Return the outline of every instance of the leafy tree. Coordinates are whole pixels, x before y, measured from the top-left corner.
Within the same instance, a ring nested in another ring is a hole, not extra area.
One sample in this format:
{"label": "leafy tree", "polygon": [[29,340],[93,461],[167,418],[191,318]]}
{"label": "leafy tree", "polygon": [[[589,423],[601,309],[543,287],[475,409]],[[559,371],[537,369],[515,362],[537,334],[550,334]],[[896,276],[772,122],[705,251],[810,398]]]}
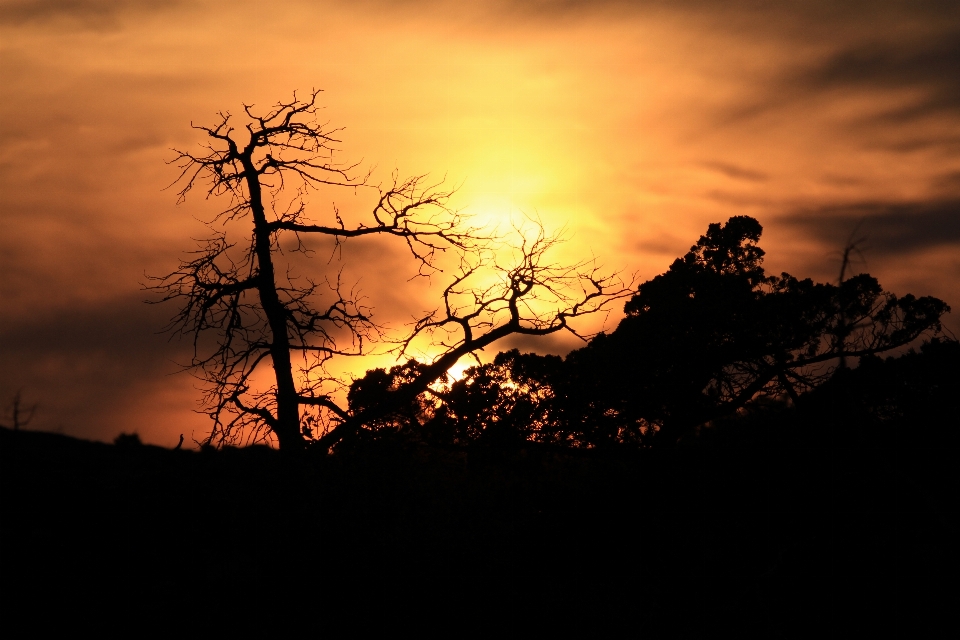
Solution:
{"label": "leafy tree", "polygon": [[[462,380],[445,380],[410,400],[408,404],[371,425],[374,437],[398,436],[441,445],[463,446],[478,443],[494,446],[513,444],[535,439],[542,440],[557,421],[553,415],[552,390],[548,382],[549,377],[563,363],[559,356],[539,356],[511,351],[496,355],[494,362],[472,368]],[[408,382],[414,362],[387,370],[379,369],[371,371],[362,379],[355,382],[350,392],[351,406],[365,406],[371,399],[378,402],[387,389],[399,388]],[[526,370],[523,365],[530,365],[531,370]]]}
{"label": "leafy tree", "polygon": [[[174,161],[181,168],[179,200],[200,185],[209,196],[225,196],[230,205],[207,224],[213,233],[175,272],[153,280],[162,300],[181,304],[170,329],[193,338],[194,357],[190,365],[205,383],[205,406],[214,423],[208,442],[219,443],[275,437],[282,449],[298,449],[314,439],[325,448],[403,411],[461,358],[510,334],[543,335],[571,328],[569,320],[595,312],[627,292],[616,276],[604,276],[590,263],[562,266],[547,262],[545,255],[558,240],[542,234],[514,249],[511,262],[503,263],[504,248],[447,205],[452,191],[426,183],[424,176],[396,179],[386,187],[369,184],[370,176],[356,173],[356,165],[341,164],[334,158],[337,131],[316,120],[318,91],[305,98],[282,102],[263,112],[244,105],[244,124],[235,128],[230,113],[221,113],[213,126],[195,126],[209,139],[199,152],[178,151]],[[414,363],[402,371],[402,383],[380,384],[374,375],[355,388],[346,405],[341,401],[347,385],[329,372],[332,360],[371,353],[371,345],[390,344],[357,292],[344,286],[339,276],[319,279],[291,277],[291,257],[310,256],[310,238],[329,238],[339,250],[345,241],[373,237],[395,238],[406,247],[422,275],[438,273],[438,256],[447,251],[456,254],[461,268],[443,293],[443,307],[420,318],[407,338],[395,343],[402,357],[418,339],[431,338],[440,354],[430,363]],[[324,225],[307,217],[306,195],[319,188],[377,189],[376,203],[367,219],[349,225],[335,207]],[[240,245],[227,236],[227,230],[241,226],[246,239]],[[294,238],[294,246],[281,251],[281,238]]]}
{"label": "leafy tree", "polygon": [[763,229],[755,219],[738,215],[723,225],[713,224],[684,257],[675,261],[665,273],[640,286],[639,291],[625,306],[627,316],[611,335],[599,337],[588,347],[573,355],[570,364],[596,373],[608,408],[622,423],[645,421],[659,424],[659,438],[674,440],[695,426],[735,411],[757,396],[790,396],[793,400],[829,377],[840,358],[864,357],[904,346],[926,333],[940,331],[940,317],[950,309],[943,301],[931,297],[897,296],[884,291],[876,279],[863,273],[835,285],[797,279],[787,273],[768,277],[761,266],[764,253],[757,244]]}
{"label": "leafy tree", "polygon": [[[789,397],[795,400],[830,377],[842,358],[867,358],[908,344],[921,336],[939,332],[941,316],[950,309],[943,301],[930,297],[896,296],[883,290],[876,279],[863,273],[834,285],[798,279],[786,273],[767,277],[762,266],[764,251],[757,245],[763,228],[755,219],[738,215],[724,224],[713,224],[684,257],[677,259],[666,272],[643,284],[625,306],[626,316],[613,333],[597,335],[587,346],[569,354],[565,360],[515,352],[501,354],[493,364],[472,370],[466,379],[454,385],[436,416],[460,425],[471,414],[479,416],[472,428],[476,433],[500,425],[519,407],[528,425],[515,427],[532,440],[595,447],[626,443],[674,442],[694,427],[732,413],[759,397]],[[471,407],[471,402],[486,407],[483,412]]]}
{"label": "leafy tree", "polygon": [[923,343],[918,350],[911,349],[897,357],[864,356],[857,368],[837,371],[831,379],[811,394],[806,404],[810,412],[828,416],[837,422],[866,426],[874,435],[881,434],[889,447],[898,450],[904,447],[941,448],[945,453],[954,451],[960,437],[953,423],[960,410],[960,341],[936,337]]}

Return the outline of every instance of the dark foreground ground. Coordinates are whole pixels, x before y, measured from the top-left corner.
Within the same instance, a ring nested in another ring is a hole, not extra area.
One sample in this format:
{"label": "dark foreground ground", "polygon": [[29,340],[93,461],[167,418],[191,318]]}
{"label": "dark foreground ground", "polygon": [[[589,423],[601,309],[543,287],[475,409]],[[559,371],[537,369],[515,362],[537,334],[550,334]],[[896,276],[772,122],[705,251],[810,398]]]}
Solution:
{"label": "dark foreground ground", "polygon": [[538,448],[458,451],[384,442],[349,453],[293,459],[263,448],[198,452],[99,444],[43,433],[0,431],[2,498],[2,575],[7,625],[23,622],[19,602],[82,602],[97,611],[122,609],[160,617],[205,610],[211,619],[254,610],[321,621],[348,615],[357,630],[389,622],[396,626],[424,624],[441,612],[460,621],[456,635],[499,622],[604,625],[616,620],[643,637],[864,637],[874,627],[929,638],[955,628],[960,601],[957,583],[957,459],[954,441],[877,432],[873,426],[810,421],[810,416],[781,409],[690,445],[662,451],[566,452]]}

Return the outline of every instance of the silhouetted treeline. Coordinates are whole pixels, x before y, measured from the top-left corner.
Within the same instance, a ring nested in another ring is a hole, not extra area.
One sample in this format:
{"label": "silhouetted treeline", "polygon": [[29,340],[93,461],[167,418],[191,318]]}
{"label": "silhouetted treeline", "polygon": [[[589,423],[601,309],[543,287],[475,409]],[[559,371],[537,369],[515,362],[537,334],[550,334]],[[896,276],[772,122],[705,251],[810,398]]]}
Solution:
{"label": "silhouetted treeline", "polygon": [[[874,369],[871,358],[941,331],[940,318],[950,307],[934,297],[896,296],[883,290],[878,281],[865,273],[830,285],[786,275],[768,276],[762,266],[764,252],[757,244],[763,229],[755,219],[740,215],[723,224],[713,224],[684,257],[678,258],[665,273],[643,284],[625,307],[626,317],[612,333],[599,335],[564,358],[511,351],[498,354],[493,363],[469,369],[463,379],[420,395],[417,399],[371,425],[366,437],[405,437],[437,444],[466,446],[476,443],[517,446],[529,442],[579,448],[673,446],[681,439],[694,437],[701,428],[744,409],[750,403],[780,399],[799,403],[802,396],[824,384],[851,359],[862,358]],[[384,402],[388,395],[414,379],[422,365],[413,361],[389,370],[373,370],[351,387],[350,404],[355,413]]]}
{"label": "silhouetted treeline", "polygon": [[730,633],[752,637],[799,637],[828,627],[852,636],[875,628],[927,635],[949,620],[956,603],[958,466],[955,419],[960,393],[958,343],[940,340],[896,358],[868,358],[857,368],[841,372],[793,405],[784,399],[760,402],[671,447],[570,448],[529,441],[508,446],[481,439],[466,447],[441,446],[398,436],[353,443],[331,455],[314,450],[295,457],[263,447],[178,452],[140,444],[128,437],[111,446],[53,435],[0,429],[0,479],[3,489],[3,586],[14,621],[21,619],[17,603],[42,601],[52,590],[88,607],[88,623],[100,624],[101,605],[160,617],[202,601],[210,621],[239,615],[271,585],[295,585],[302,617],[356,620],[362,629],[382,619],[427,625],[452,613],[476,628],[520,619],[539,625],[628,623],[648,637],[709,637]]}
{"label": "silhouetted treeline", "polygon": [[[507,352],[328,451],[315,447],[296,454],[258,447],[185,451],[146,446],[130,434],[109,445],[21,430],[0,429],[2,577],[10,626],[34,624],[18,603],[61,601],[84,604],[90,624],[102,622],[104,610],[133,610],[148,621],[199,609],[214,626],[221,617],[249,617],[251,608],[316,623],[344,619],[360,631],[377,625],[422,627],[456,616],[455,633],[514,624],[602,627],[614,620],[647,637],[816,637],[826,630],[847,638],[882,632],[928,638],[950,623],[958,601],[957,568],[958,413],[960,409],[960,342],[937,335],[902,353],[883,353],[934,330],[946,306],[939,300],[888,295],[867,275],[833,285],[765,275],[760,267],[759,226],[750,218],[735,218],[708,233],[664,274],[641,286],[620,326],[564,358]],[[359,409],[416,374],[413,362],[390,371],[374,370],[352,388],[350,404]],[[848,354],[850,367],[838,367],[838,354]]]}

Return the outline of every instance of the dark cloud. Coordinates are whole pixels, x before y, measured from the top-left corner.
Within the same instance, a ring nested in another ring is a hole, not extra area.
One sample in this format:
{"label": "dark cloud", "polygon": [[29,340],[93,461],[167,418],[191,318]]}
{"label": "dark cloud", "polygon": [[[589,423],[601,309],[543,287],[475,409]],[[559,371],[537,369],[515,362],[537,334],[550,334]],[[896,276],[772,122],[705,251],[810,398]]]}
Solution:
{"label": "dark cloud", "polygon": [[65,306],[26,318],[4,319],[0,336],[2,363],[0,370],[0,401],[5,401],[21,388],[26,399],[40,404],[35,427],[51,429],[62,425],[67,433],[109,439],[125,426],[117,422],[129,419],[129,404],[139,402],[147,403],[150,390],[190,380],[171,380],[170,375],[181,370],[176,362],[188,362],[191,353],[189,345],[157,333],[167,324],[172,310],[161,305],[146,305],[142,294],[134,294],[110,300]]}
{"label": "dark cloud", "polygon": [[[484,352],[483,360],[492,360],[496,353],[516,349],[524,353],[537,353],[543,355],[565,355],[574,349],[584,346],[584,342],[569,332],[563,331],[545,336],[533,336],[518,334],[511,335],[495,343]],[[622,304],[611,308],[610,318],[606,324],[606,330],[609,331],[616,327],[622,316]]]}
{"label": "dark cloud", "polygon": [[[948,16],[956,10],[956,0],[850,0],[840,3],[829,0],[728,0],[720,4],[712,0],[647,0],[640,2],[633,0],[494,0],[484,3],[489,10],[521,16],[552,18],[590,14],[618,12],[634,14],[656,11],[694,11],[702,15],[718,14],[743,16],[751,14],[768,16],[773,15],[797,21],[814,21],[848,19],[862,22],[878,15],[899,14],[903,13],[920,16]],[[363,4],[392,4],[408,9],[456,5],[448,0],[394,0],[388,3],[381,0],[362,0]]]}
{"label": "dark cloud", "polygon": [[[870,140],[866,147],[885,150],[897,153],[909,153],[934,149],[947,153],[953,154],[960,151],[960,136],[946,135],[938,135],[932,136],[919,133],[903,139],[878,139]],[[896,127],[887,127],[892,131],[897,131]],[[885,127],[889,126],[885,123]]]}
{"label": "dark cloud", "polygon": [[[813,2],[806,0],[730,0],[721,4],[711,0],[648,0],[642,3],[631,0],[489,0],[469,5],[449,0],[331,0],[328,5],[340,5],[363,11],[387,11],[408,16],[443,15],[456,20],[458,13],[494,18],[502,28],[506,19],[541,22],[562,21],[598,15],[611,16],[669,12],[686,13],[693,12],[702,17],[720,16],[738,18],[732,22],[739,24],[741,19],[759,18],[764,24],[808,26],[826,21],[862,21],[899,15],[946,18],[956,11],[956,0],[850,0],[840,3],[823,0]],[[0,24],[17,25],[65,21],[91,28],[111,28],[125,15],[139,15],[190,5],[179,0],[0,0]],[[298,10],[298,6],[322,4],[297,1],[277,4],[272,10],[280,12]]]}
{"label": "dark cloud", "polygon": [[171,310],[145,303],[146,293],[138,293],[111,300],[90,302],[48,311],[40,316],[9,323],[4,328],[5,355],[14,357],[26,353],[33,353],[36,345],[41,346],[40,359],[52,355],[69,360],[85,354],[105,354],[108,361],[114,362],[126,372],[124,354],[136,347],[138,355],[147,355],[146,362],[154,360],[151,356],[165,351],[166,339],[154,340],[157,330],[165,325]]}
{"label": "dark cloud", "polygon": [[777,223],[789,226],[830,246],[842,247],[855,231],[857,236],[866,238],[864,246],[869,252],[888,255],[912,253],[946,245],[960,245],[960,199],[920,203],[868,203],[828,206],[793,213],[777,219]]}
{"label": "dark cloud", "polygon": [[[751,121],[777,111],[817,112],[824,104],[839,97],[874,97],[875,108],[859,107],[859,115],[846,119],[845,126],[862,125],[875,132],[885,129],[872,143],[877,146],[903,152],[932,147],[956,146],[956,136],[947,131],[941,136],[931,136],[929,131],[896,131],[889,126],[929,117],[956,117],[960,112],[960,13],[957,2],[901,3],[883,2],[864,11],[851,12],[851,3],[835,3],[837,10],[832,12],[826,3],[811,3],[805,7],[759,9],[753,14],[768,16],[771,29],[795,44],[805,42],[825,52],[815,60],[800,56],[800,63],[782,66],[773,78],[766,78],[756,88],[753,97],[746,97],[718,115],[716,126],[728,126]],[[757,34],[755,27],[747,27],[744,35]],[[736,21],[723,20],[728,26]]]}
{"label": "dark cloud", "polygon": [[644,254],[662,255],[672,257],[676,257],[682,255],[687,249],[691,243],[692,238],[679,238],[673,235],[662,233],[656,236],[648,236],[643,238],[634,245],[637,252]]}
{"label": "dark cloud", "polygon": [[764,182],[770,179],[767,174],[732,164],[718,161],[701,162],[700,164],[704,167],[731,178],[754,182]]}
{"label": "dark cloud", "polygon": [[954,28],[931,38],[925,38],[910,42],[871,42],[850,47],[837,52],[819,65],[805,72],[797,79],[807,88],[813,90],[825,90],[850,88],[876,90],[918,89],[924,94],[916,102],[885,113],[887,118],[906,119],[943,111],[960,112],[960,29]]}
{"label": "dark cloud", "polygon": [[936,176],[933,180],[933,184],[932,185],[934,189],[954,194],[960,194],[960,171],[955,171]]}
{"label": "dark cloud", "polygon": [[167,9],[181,4],[180,0],[14,0],[0,3],[0,25],[19,26],[32,23],[42,23],[54,21],[68,21],[88,28],[101,29],[115,26],[122,14],[150,12]]}
{"label": "dark cloud", "polygon": [[706,198],[723,205],[728,205],[739,208],[748,207],[767,207],[774,206],[775,200],[770,196],[762,194],[745,193],[719,189],[715,189],[709,191],[704,194]]}

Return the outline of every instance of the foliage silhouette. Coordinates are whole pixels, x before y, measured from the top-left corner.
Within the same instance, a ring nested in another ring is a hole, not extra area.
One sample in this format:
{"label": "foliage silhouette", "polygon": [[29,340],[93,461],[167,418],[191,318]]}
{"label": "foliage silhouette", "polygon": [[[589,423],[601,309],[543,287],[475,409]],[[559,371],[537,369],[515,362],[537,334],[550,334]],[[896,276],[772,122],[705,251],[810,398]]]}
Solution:
{"label": "foliage silhouette", "polygon": [[[756,629],[758,636],[774,637],[805,622],[813,632],[846,619],[861,631],[866,619],[916,632],[919,619],[934,631],[949,623],[955,592],[947,586],[957,567],[955,511],[957,430],[953,427],[960,397],[960,343],[937,338],[898,357],[862,356],[858,367],[839,371],[795,403],[768,396],[722,418],[690,447],[551,447],[522,439],[539,437],[524,415],[533,406],[535,426],[551,405],[523,392],[517,379],[542,381],[563,373],[562,360],[505,352],[471,379],[450,383],[444,399],[453,419],[394,429],[420,409],[401,412],[330,455],[315,449],[293,460],[264,446],[186,451],[85,442],[56,434],[0,429],[0,478],[4,491],[4,587],[26,603],[48,594],[52,580],[82,595],[91,575],[100,575],[113,601],[164,602],[163,598],[206,597],[220,615],[240,591],[317,579],[334,586],[312,610],[333,615],[343,607],[397,606],[407,612],[456,607],[514,618],[518,612],[568,620],[572,608],[594,624],[597,613],[622,615],[643,632],[660,637],[710,637],[720,627]],[[354,403],[376,402],[379,386],[417,377],[416,364],[380,373],[355,386]],[[201,541],[202,559],[185,552],[193,540]],[[424,429],[453,426],[427,437]]]}
{"label": "foliage silhouette", "polygon": [[[813,394],[809,395],[801,406],[811,417],[831,415],[832,420],[849,425],[856,425],[899,446],[908,444],[954,451],[960,443],[960,432],[950,424],[960,413],[960,342],[940,337],[923,343],[918,350],[911,349],[898,357],[881,358],[875,355],[861,358],[856,369],[839,371]],[[855,432],[848,428],[848,435]]]}
{"label": "foliage silhouette", "polygon": [[[172,274],[152,279],[161,301],[175,301],[181,305],[169,328],[193,338],[194,356],[190,366],[205,383],[205,406],[214,423],[207,443],[259,442],[274,436],[281,448],[297,450],[314,440],[324,450],[407,406],[461,358],[510,334],[543,335],[572,328],[569,320],[596,312],[630,292],[617,275],[603,275],[592,261],[558,266],[545,256],[559,240],[541,233],[515,247],[513,261],[502,264],[500,240],[470,226],[463,214],[447,206],[452,190],[427,183],[424,176],[393,180],[387,187],[370,185],[370,176],[334,159],[337,131],[317,121],[317,90],[302,100],[296,96],[261,113],[245,104],[243,128],[234,128],[230,113],[221,113],[215,126],[194,126],[210,139],[200,153],[177,151],[181,201],[197,186],[206,189],[207,196],[226,196],[231,204],[208,224],[214,234]],[[460,268],[444,292],[442,307],[417,320],[408,338],[392,343],[402,357],[416,340],[431,339],[439,354],[430,363],[411,365],[403,385],[384,386],[376,403],[342,405],[339,399],[347,385],[329,370],[330,361],[371,353],[371,345],[390,344],[358,292],[343,285],[339,274],[320,280],[291,277],[289,253],[310,256],[309,238],[327,238],[339,249],[346,240],[372,237],[396,238],[406,247],[421,276],[438,273],[438,256],[448,251],[456,255]],[[334,206],[331,224],[316,224],[307,217],[306,195],[318,187],[377,189],[376,203],[366,219],[348,223]],[[228,226],[241,226],[250,239],[240,246],[226,236]],[[293,235],[295,245],[281,251],[281,239]],[[270,383],[261,383],[264,368]],[[491,272],[498,284],[488,285]]]}
{"label": "foliage silhouette", "polygon": [[[156,606],[144,619],[160,618],[185,599],[210,603],[211,629],[231,607],[250,607],[237,593],[260,593],[265,585],[318,583],[317,605],[308,594],[305,606],[324,620],[396,608],[399,616],[487,612],[510,623],[519,615],[595,624],[598,616],[615,616],[653,637],[711,637],[727,627],[734,634],[776,638],[805,624],[813,635],[846,623],[861,636],[866,623],[932,637],[953,622],[957,552],[956,500],[960,399],[960,343],[934,335],[917,349],[882,359],[879,354],[915,336],[933,335],[946,305],[934,299],[895,298],[862,274],[830,286],[763,274],[757,222],[739,217],[712,227],[690,253],[638,290],[627,306],[628,316],[615,331],[564,358],[507,351],[455,381],[441,379],[421,389],[433,365],[414,361],[369,373],[349,386],[348,411],[366,421],[341,437],[333,453],[315,446],[292,458],[264,446],[165,450],[122,434],[112,446],[41,432],[0,428],[0,484],[4,489],[2,580],[14,624],[36,626],[33,603],[48,600],[51,584],[78,596],[86,611],[100,611],[104,597],[127,608]],[[704,415],[713,422],[695,438],[685,437]],[[736,411],[729,410],[753,385],[759,390]],[[855,368],[837,366],[845,353]],[[106,586],[90,590],[90,575]]]}
{"label": "foliage silhouette", "polygon": [[[591,390],[611,423],[606,435],[622,439],[624,431],[643,438],[656,432],[656,439],[674,442],[696,426],[732,413],[759,396],[790,397],[793,401],[831,376],[839,359],[869,356],[907,345],[921,336],[941,331],[940,317],[950,309],[943,301],[932,297],[896,296],[884,291],[876,279],[863,273],[833,285],[798,279],[788,274],[767,277],[761,265],[764,253],[757,244],[763,229],[755,219],[738,215],[723,225],[713,224],[684,257],[675,261],[667,272],[640,286],[638,294],[625,305],[627,316],[612,334],[601,336],[568,358],[569,369],[580,373],[580,383],[595,381]],[[654,423],[658,428],[638,433],[638,426]]]}
{"label": "foliage silhouette", "polygon": [[137,447],[142,446],[142,441],[137,433],[128,434],[124,433],[120,433],[114,440],[114,445],[118,447]]}
{"label": "foliage silhouette", "polygon": [[395,416],[391,428],[450,443],[520,440],[578,447],[670,444],[710,422],[731,414],[763,398],[788,398],[794,402],[830,378],[843,358],[868,358],[904,346],[925,335],[935,335],[941,330],[940,318],[950,307],[933,297],[896,296],[883,290],[875,278],[862,274],[842,280],[837,285],[801,280],[787,274],[767,276],[762,266],[764,252],[758,245],[763,227],[753,218],[737,215],[723,224],[711,224],[705,235],[664,273],[643,284],[625,306],[626,316],[613,333],[597,335],[587,346],[562,358],[512,352],[500,354],[493,363],[475,368],[443,393],[435,392],[421,399],[416,412]]}

